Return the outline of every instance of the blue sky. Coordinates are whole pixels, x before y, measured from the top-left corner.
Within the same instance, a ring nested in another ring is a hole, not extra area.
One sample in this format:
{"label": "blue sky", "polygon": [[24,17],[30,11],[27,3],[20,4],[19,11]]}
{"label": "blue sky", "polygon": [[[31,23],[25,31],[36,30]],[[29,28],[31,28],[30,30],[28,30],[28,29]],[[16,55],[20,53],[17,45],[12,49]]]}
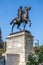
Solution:
{"label": "blue sky", "polygon": [[[26,29],[30,31],[34,37],[35,42],[37,42],[38,38],[41,46],[43,43],[43,0],[0,0],[0,26],[2,30],[2,37],[4,41],[6,41],[6,37],[11,33],[11,27],[10,23],[12,19],[16,17],[17,15],[18,8],[22,5],[24,9],[25,6],[31,6],[31,9],[29,14],[31,22],[32,22],[32,25],[30,29],[27,25],[26,28]],[[18,31],[17,30],[15,25],[14,31]],[[21,25],[21,27],[22,27],[22,26]]]}

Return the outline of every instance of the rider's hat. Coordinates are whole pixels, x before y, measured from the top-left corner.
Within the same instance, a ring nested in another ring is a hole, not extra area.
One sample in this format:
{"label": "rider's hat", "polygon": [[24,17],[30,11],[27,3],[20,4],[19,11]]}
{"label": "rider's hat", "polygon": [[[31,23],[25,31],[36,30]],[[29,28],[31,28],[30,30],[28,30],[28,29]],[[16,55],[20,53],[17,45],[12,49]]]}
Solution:
{"label": "rider's hat", "polygon": [[22,6],[20,6],[20,9],[22,9]]}

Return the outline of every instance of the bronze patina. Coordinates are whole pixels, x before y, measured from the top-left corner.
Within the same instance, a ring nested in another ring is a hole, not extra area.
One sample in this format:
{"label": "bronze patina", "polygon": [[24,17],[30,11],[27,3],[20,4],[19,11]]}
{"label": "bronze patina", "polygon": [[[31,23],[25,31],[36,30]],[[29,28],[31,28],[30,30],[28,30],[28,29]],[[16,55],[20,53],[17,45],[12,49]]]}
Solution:
{"label": "bronze patina", "polygon": [[23,30],[25,30],[26,25],[29,21],[29,24],[30,22],[29,27],[31,27],[31,20],[29,18],[29,12],[31,8],[32,7],[25,6],[23,10],[22,6],[20,6],[20,9],[19,7],[17,17],[12,20],[10,24],[12,25],[12,30],[11,30],[13,34],[13,29],[16,24],[17,26],[17,28],[21,30],[22,30],[20,27],[21,23],[24,23],[24,27]]}

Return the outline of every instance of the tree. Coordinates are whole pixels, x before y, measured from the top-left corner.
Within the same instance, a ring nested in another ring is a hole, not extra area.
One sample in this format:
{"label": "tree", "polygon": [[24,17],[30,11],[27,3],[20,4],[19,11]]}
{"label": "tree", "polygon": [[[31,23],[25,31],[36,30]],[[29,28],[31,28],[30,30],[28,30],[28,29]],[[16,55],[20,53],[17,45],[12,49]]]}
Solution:
{"label": "tree", "polygon": [[40,48],[38,47],[34,47],[34,51],[36,54],[40,52]]}
{"label": "tree", "polygon": [[43,45],[41,46],[40,47],[40,51],[43,55]]}
{"label": "tree", "polygon": [[38,62],[41,63],[43,63],[43,53],[39,52],[38,54],[39,58]]}
{"label": "tree", "polygon": [[38,65],[43,63],[43,46],[40,46],[40,51],[36,54],[37,53],[33,53],[31,52],[28,56],[28,60],[27,65]]}
{"label": "tree", "polygon": [[0,49],[0,55],[1,57],[4,52],[5,54],[6,49],[6,41],[4,44],[4,47]]}
{"label": "tree", "polygon": [[27,65],[38,65],[39,64],[38,61],[38,55],[34,54],[35,53],[30,53],[28,56],[28,60]]}

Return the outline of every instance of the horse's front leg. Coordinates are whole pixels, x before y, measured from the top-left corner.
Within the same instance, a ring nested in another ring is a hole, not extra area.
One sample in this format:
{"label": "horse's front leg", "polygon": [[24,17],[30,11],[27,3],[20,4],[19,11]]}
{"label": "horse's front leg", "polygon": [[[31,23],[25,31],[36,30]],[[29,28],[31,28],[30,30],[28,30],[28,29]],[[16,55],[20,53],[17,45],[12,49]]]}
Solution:
{"label": "horse's front leg", "polygon": [[26,25],[26,21],[24,24],[24,29],[22,30],[25,30]]}
{"label": "horse's front leg", "polygon": [[15,25],[15,22],[12,27],[11,33],[12,32],[13,34],[13,29]]}

